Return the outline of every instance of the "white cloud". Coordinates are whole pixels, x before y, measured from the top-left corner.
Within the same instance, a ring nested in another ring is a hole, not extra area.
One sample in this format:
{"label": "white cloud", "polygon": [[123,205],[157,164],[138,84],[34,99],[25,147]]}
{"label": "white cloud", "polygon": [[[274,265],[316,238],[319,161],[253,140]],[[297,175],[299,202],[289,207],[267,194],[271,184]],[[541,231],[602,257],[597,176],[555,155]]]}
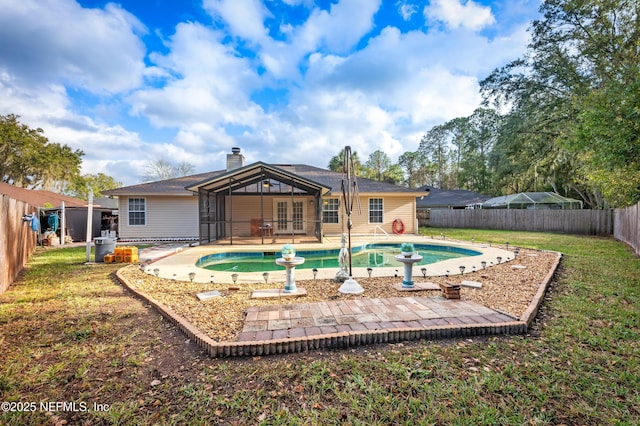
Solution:
{"label": "white cloud", "polygon": [[[257,1],[205,0],[207,11],[226,25],[209,25],[195,21],[177,23],[173,35],[164,38],[163,50],[149,54],[150,66],[144,66],[144,47],[139,37],[145,29],[133,16],[113,4],[102,9],[83,9],[70,0],[58,0],[59,12],[48,2],[0,0],[6,11],[0,17],[0,114],[17,113],[31,127],[43,127],[51,140],[84,150],[83,173],[105,173],[128,184],[138,183],[148,160],[159,157],[193,163],[198,173],[223,168],[225,155],[232,146],[241,146],[248,162],[305,163],[322,167],[346,145],[351,145],[364,161],[371,152],[381,148],[395,160],[405,151],[417,149],[421,135],[434,125],[472,112],[479,103],[478,81],[497,66],[520,55],[527,41],[526,26],[510,15],[508,32],[501,26],[491,38],[473,31],[453,31],[449,28],[480,29],[494,20],[491,10],[473,2],[434,1],[425,10],[426,19],[447,23],[424,30],[375,26],[381,1],[343,0],[323,11],[308,0],[275,0],[287,5],[308,7],[305,22],[270,19],[268,9]],[[83,111],[68,93],[79,87],[100,94],[99,101]],[[415,12],[409,0],[392,5],[409,22]],[[4,42],[13,38],[8,27],[24,37],[14,44]],[[280,32],[278,41],[270,37],[267,25]],[[20,57],[19,45],[35,49]],[[95,29],[73,28],[75,21]],[[132,116],[121,116],[127,106]]]}
{"label": "white cloud", "polygon": [[267,35],[267,31],[264,25],[264,21],[270,14],[267,8],[258,0],[204,0],[203,7],[214,17],[220,17],[229,27],[233,34],[244,39],[256,42],[261,42]]}
{"label": "white cloud", "polygon": [[137,91],[130,96],[133,114],[147,117],[155,126],[186,128],[194,123],[229,123],[252,124],[261,113],[261,108],[249,100],[249,94],[260,83],[249,61],[238,57],[233,50],[221,43],[223,35],[197,24],[179,24],[169,44],[170,53],[166,55],[153,54],[151,57],[166,75],[176,76],[160,88],[148,88]]}
{"label": "white cloud", "polygon": [[114,4],[109,4],[103,9],[84,9],[72,0],[47,1],[29,0],[14,1],[2,0],[0,4],[2,11],[0,17],[0,65],[4,64],[8,72],[27,82],[63,82],[68,86],[86,89],[91,92],[120,92],[136,87],[141,83],[144,70],[143,60],[146,49],[137,35],[147,31],[135,17]]}
{"label": "white cloud", "polygon": [[453,29],[460,28],[465,28],[473,30],[479,30],[487,26],[495,23],[495,19],[493,15],[490,7],[481,6],[471,0],[462,1],[458,0],[432,0],[430,4],[424,8],[424,17],[431,21],[440,21],[445,23],[448,27]]}
{"label": "white cloud", "polygon": [[403,19],[405,21],[409,21],[413,15],[417,12],[417,6],[413,4],[409,4],[404,2],[399,2],[397,3],[398,9],[398,11],[400,15]]}

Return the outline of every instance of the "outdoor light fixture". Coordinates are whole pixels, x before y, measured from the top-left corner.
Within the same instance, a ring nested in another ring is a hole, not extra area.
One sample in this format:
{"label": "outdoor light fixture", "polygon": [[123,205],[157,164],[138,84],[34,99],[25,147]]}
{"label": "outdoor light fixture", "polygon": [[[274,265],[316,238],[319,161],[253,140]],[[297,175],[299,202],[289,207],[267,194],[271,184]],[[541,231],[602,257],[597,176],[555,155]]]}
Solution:
{"label": "outdoor light fixture", "polygon": [[485,269],[487,264],[487,262],[485,261],[481,261],[481,265],[483,269]]}
{"label": "outdoor light fixture", "polygon": [[476,266],[474,265],[472,266],[473,272],[476,272]]}
{"label": "outdoor light fixture", "polygon": [[312,271],[314,279],[315,281],[318,271],[318,269],[317,268],[313,268]]}
{"label": "outdoor light fixture", "polygon": [[492,245],[492,242],[491,241],[487,242],[489,243],[489,247],[493,246]]}
{"label": "outdoor light fixture", "polygon": [[153,271],[153,273],[156,275],[154,276],[159,276],[159,272],[160,272],[159,268],[155,268]]}
{"label": "outdoor light fixture", "polygon": [[211,275],[210,278],[210,283],[213,284],[214,284],[214,275]]}
{"label": "outdoor light fixture", "polygon": [[238,278],[238,274],[236,273],[235,273],[231,275],[231,277],[233,281],[234,285],[235,284]]}
{"label": "outdoor light fixture", "polygon": [[448,279],[450,272],[449,270],[446,270],[446,276]]}
{"label": "outdoor light fixture", "polygon": [[461,265],[459,268],[462,275],[464,274],[465,269],[466,269],[464,265]]}
{"label": "outdoor light fixture", "polygon": [[422,272],[424,278],[426,278],[427,269],[428,268],[425,267],[421,268],[421,272]]}
{"label": "outdoor light fixture", "polygon": [[193,283],[194,277],[195,279],[196,273],[194,272],[190,272],[188,275],[191,282]]}
{"label": "outdoor light fixture", "polygon": [[475,242],[475,238],[472,238],[471,241],[473,245]]}
{"label": "outdoor light fixture", "polygon": [[370,266],[369,268],[368,266],[367,271],[369,278],[371,278],[373,269]]}
{"label": "outdoor light fixture", "polygon": [[398,271],[396,268],[394,276],[396,279],[398,276]]}
{"label": "outdoor light fixture", "polygon": [[176,278],[176,275],[178,275],[174,273],[173,275],[173,279],[175,282]]}
{"label": "outdoor light fixture", "polygon": [[497,256],[498,265],[499,264],[500,264],[502,260],[502,257],[501,256]]}
{"label": "outdoor light fixture", "polygon": [[517,246],[514,250],[514,254],[516,258],[519,254],[520,250]]}
{"label": "outdoor light fixture", "polygon": [[510,249],[509,248],[509,244],[510,243],[506,242],[505,243],[506,250]]}
{"label": "outdoor light fixture", "polygon": [[269,277],[269,273],[268,272],[264,272],[262,275],[265,282],[266,285],[268,282]]}

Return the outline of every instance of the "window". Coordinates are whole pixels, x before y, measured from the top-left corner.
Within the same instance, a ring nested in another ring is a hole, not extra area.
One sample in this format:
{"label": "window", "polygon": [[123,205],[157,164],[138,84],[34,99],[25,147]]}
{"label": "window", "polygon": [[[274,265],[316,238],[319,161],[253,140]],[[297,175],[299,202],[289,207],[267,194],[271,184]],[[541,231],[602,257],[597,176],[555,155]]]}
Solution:
{"label": "window", "polygon": [[383,213],[384,209],[383,204],[383,198],[369,198],[369,223],[383,223]]}
{"label": "window", "polygon": [[328,224],[335,224],[339,223],[339,199],[335,198],[329,199],[323,199],[322,204],[322,219],[323,223]]}
{"label": "window", "polygon": [[129,225],[146,225],[146,200],[143,198],[128,198],[128,215]]}

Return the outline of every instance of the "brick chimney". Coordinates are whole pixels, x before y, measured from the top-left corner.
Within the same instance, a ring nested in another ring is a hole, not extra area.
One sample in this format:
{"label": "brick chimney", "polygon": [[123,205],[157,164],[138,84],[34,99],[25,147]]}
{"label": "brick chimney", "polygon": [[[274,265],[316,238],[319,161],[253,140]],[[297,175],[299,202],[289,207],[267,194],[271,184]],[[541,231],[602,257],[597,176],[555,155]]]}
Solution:
{"label": "brick chimney", "polygon": [[235,170],[244,166],[245,160],[244,156],[241,153],[241,149],[238,147],[232,147],[232,154],[227,154],[227,171]]}

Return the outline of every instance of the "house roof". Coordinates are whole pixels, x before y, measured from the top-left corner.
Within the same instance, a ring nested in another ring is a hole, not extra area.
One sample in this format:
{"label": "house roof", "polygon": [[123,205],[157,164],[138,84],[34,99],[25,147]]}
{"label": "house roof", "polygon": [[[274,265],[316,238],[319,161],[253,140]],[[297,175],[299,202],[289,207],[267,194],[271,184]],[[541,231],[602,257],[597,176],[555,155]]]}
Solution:
{"label": "house roof", "polygon": [[34,190],[22,188],[9,184],[0,182],[0,193],[8,196],[12,198],[26,203],[33,207],[45,207],[45,205],[49,204],[54,207],[60,207],[63,201],[65,203],[65,207],[87,207],[87,202],[86,201],[76,198],[44,190]]}
{"label": "house roof", "polygon": [[[322,189],[323,194],[328,191],[334,195],[340,195],[342,180],[342,173],[302,164],[283,164],[269,165],[261,162],[257,162],[232,171],[222,170],[153,182],[123,187],[102,192],[103,194],[112,196],[135,195],[195,195],[192,190],[196,190],[200,186],[209,184],[214,185],[216,181],[242,174],[254,167],[266,167],[272,172],[294,177],[309,185]],[[361,178],[357,178],[359,193],[400,193],[424,195],[424,191],[409,188],[387,183]]]}
{"label": "house roof", "polygon": [[419,188],[419,190],[428,192],[428,197],[418,197],[417,202],[417,209],[442,208],[452,208],[457,207],[462,208],[471,204],[482,203],[491,197],[476,192],[465,190],[443,190],[426,185]]}

